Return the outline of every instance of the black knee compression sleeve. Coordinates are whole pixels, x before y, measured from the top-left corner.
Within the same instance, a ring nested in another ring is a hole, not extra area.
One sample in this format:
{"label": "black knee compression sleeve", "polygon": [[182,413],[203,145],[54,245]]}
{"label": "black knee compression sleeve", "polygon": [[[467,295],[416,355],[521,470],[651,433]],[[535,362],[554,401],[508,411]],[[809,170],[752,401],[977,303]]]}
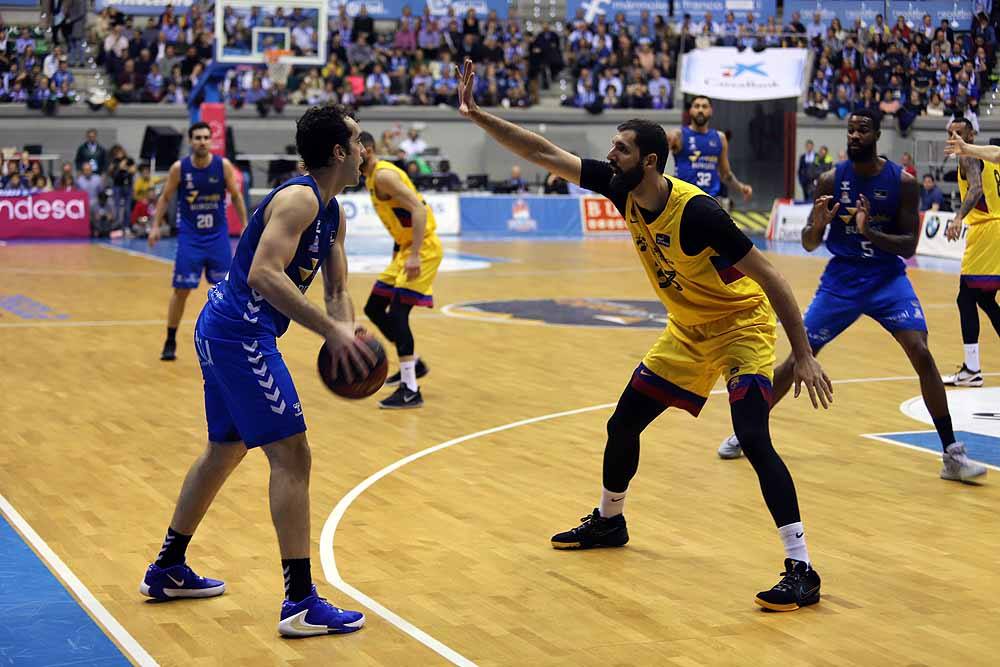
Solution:
{"label": "black knee compression sleeve", "polygon": [[625,491],[637,471],[640,451],[640,434],[651,422],[666,409],[663,405],[627,385],[612,416],[607,423],[608,438],[603,461],[603,485],[606,490],[620,493]]}
{"label": "black knee compression sleeve", "polygon": [[745,454],[756,472],[765,502],[777,526],[782,526],[801,521],[794,484],[788,469],[773,447],[769,431],[769,403],[762,392],[759,382],[751,382],[745,393],[731,402],[731,413],[735,433]]}
{"label": "black knee compression sleeve", "polygon": [[997,335],[1000,336],[1000,305],[996,301],[997,294],[997,290],[990,290],[980,289],[976,291],[976,299],[979,306],[988,317]]}
{"label": "black knee compression sleeve", "polygon": [[394,296],[388,314],[394,336],[391,340],[396,343],[397,353],[400,357],[413,355],[415,347],[413,335],[409,323],[409,316],[413,306],[400,302],[398,294]]}
{"label": "black knee compression sleeve", "polygon": [[389,297],[379,295],[371,293],[364,308],[364,313],[388,341],[394,342],[394,332],[389,317],[388,311],[391,301]]}
{"label": "black knee compression sleeve", "polygon": [[980,331],[979,314],[977,308],[978,290],[968,287],[964,280],[960,280],[960,287],[957,299],[963,343],[968,345],[978,343]]}

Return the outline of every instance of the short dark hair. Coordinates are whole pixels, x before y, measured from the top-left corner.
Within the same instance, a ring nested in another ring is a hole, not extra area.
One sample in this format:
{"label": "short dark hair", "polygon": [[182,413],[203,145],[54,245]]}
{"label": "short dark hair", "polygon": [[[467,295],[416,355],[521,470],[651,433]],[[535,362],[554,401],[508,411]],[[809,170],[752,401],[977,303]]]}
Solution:
{"label": "short dark hair", "polygon": [[876,110],[868,108],[863,108],[855,111],[850,114],[851,117],[855,117],[868,118],[871,122],[874,131],[878,132],[880,129],[881,114]]}
{"label": "short dark hair", "polygon": [[975,129],[970,119],[967,118],[961,115],[959,115],[951,119],[950,123],[959,123],[964,124],[974,131]]}
{"label": "short dark hair", "polygon": [[339,104],[322,105],[309,108],[296,123],[296,148],[308,170],[317,170],[330,165],[334,146],[339,145],[348,151],[352,131],[346,122],[347,118],[355,118],[351,111]]}
{"label": "short dark hair", "polygon": [[651,154],[655,154],[657,158],[656,166],[659,173],[664,173],[669,152],[669,145],[666,133],[661,125],[647,120],[639,119],[632,119],[621,124],[617,127],[618,133],[630,130],[635,133],[635,141],[640,153],[640,159]]}
{"label": "short dark hair", "polygon": [[929,178],[933,181],[935,181],[935,180],[934,176],[930,173],[925,173],[922,178],[922,179],[926,179]]}
{"label": "short dark hair", "polygon": [[706,95],[697,94],[692,97],[688,102],[687,109],[690,110],[695,102],[699,99],[705,99],[711,107],[712,103],[711,98]]}
{"label": "short dark hair", "polygon": [[193,138],[194,132],[200,129],[207,129],[211,134],[211,127],[208,123],[203,121],[199,121],[191,125],[188,130],[188,137],[189,139]]}
{"label": "short dark hair", "polygon": [[373,135],[366,131],[362,131],[359,136],[359,139],[362,145],[367,149],[375,146],[375,139]]}

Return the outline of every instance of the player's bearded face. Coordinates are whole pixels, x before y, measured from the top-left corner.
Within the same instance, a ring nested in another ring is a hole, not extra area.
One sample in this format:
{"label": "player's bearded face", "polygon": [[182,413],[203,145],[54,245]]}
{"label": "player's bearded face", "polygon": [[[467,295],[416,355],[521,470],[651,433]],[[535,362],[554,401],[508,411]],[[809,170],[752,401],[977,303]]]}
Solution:
{"label": "player's bearded face", "polygon": [[637,162],[632,168],[626,169],[622,169],[619,165],[612,163],[614,173],[608,185],[617,192],[630,192],[636,188],[642,181],[644,174],[643,166],[641,162]]}
{"label": "player's bearded face", "polygon": [[875,159],[876,155],[876,142],[872,136],[870,141],[866,141],[870,137],[866,137],[855,142],[853,141],[848,143],[847,155],[850,160],[856,162],[863,162]]}

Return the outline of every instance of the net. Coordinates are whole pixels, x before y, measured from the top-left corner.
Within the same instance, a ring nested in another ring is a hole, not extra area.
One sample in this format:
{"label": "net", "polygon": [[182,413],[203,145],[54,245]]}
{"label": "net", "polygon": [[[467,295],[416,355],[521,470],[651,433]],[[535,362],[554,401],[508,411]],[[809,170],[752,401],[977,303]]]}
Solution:
{"label": "net", "polygon": [[265,59],[267,63],[268,75],[273,83],[285,86],[291,72],[292,64],[286,58],[294,53],[290,50],[280,49],[273,49],[265,52]]}

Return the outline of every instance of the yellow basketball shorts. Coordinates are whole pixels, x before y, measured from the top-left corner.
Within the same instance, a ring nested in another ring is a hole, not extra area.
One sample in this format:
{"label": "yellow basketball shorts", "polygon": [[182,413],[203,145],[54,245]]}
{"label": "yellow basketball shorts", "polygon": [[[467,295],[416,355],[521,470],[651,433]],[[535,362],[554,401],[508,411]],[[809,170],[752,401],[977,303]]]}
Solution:
{"label": "yellow basketball shorts", "polygon": [[775,361],[776,319],[770,304],[765,300],[757,306],[705,324],[686,327],[671,318],[666,329],[633,373],[629,386],[666,406],[676,406],[698,416],[718,378],[726,379],[731,403],[742,398],[753,384],[757,384],[766,400],[771,401],[771,384]]}
{"label": "yellow basketball shorts", "polygon": [[989,290],[1000,290],[1000,218],[970,225],[965,239],[966,244],[961,264],[961,279],[968,287]]}
{"label": "yellow basketball shorts", "polygon": [[397,296],[400,302],[414,306],[433,307],[433,284],[443,257],[443,247],[438,237],[435,235],[425,239],[419,250],[420,274],[414,279],[409,279],[404,266],[413,251],[412,245],[403,246],[396,253],[392,261],[379,276],[372,289],[372,294],[393,298]]}

